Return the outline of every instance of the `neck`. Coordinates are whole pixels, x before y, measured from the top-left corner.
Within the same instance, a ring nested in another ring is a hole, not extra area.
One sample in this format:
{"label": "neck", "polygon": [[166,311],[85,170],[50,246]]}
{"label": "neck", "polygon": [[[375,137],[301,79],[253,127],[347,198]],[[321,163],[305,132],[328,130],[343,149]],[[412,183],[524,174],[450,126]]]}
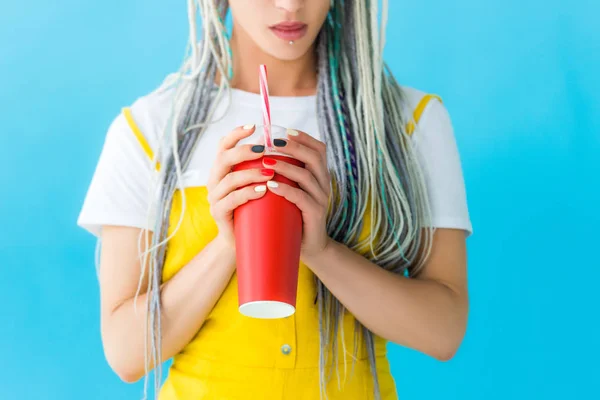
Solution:
{"label": "neck", "polygon": [[315,94],[317,85],[317,63],[314,45],[300,58],[293,60],[280,60],[266,53],[240,28],[234,26],[230,43],[233,56],[233,78],[231,84],[233,88],[255,93],[259,93],[259,84],[258,73],[260,64],[266,64],[268,73],[269,94],[273,96],[305,96]]}

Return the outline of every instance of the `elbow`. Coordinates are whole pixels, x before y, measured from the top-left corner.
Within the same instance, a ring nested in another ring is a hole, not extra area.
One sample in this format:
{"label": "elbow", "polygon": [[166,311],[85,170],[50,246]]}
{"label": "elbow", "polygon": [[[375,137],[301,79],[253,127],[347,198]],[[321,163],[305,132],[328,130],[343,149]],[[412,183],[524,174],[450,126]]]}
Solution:
{"label": "elbow", "polygon": [[103,345],[105,358],[109,366],[118,377],[125,383],[134,383],[140,380],[144,375],[145,368],[134,361],[138,358],[121,346],[104,338]]}
{"label": "elbow", "polygon": [[104,355],[109,366],[116,375],[125,383],[135,383],[145,376],[145,370],[143,354],[138,353],[139,347],[130,345],[132,338],[128,338],[128,332],[123,329],[116,329],[120,327],[114,323],[112,319],[106,318],[102,320],[101,338]]}
{"label": "elbow", "polygon": [[465,306],[461,309],[459,314],[445,325],[445,329],[440,330],[434,339],[434,343],[431,347],[433,350],[430,355],[438,361],[446,362],[452,360],[458,351],[466,334],[468,319],[468,306],[465,301]]}
{"label": "elbow", "polygon": [[411,345],[398,339],[390,338],[391,342],[406,346],[435,359],[439,361],[446,362],[454,358],[461,344],[461,340],[450,340],[446,338],[437,337],[432,337],[427,340],[422,340]]}
{"label": "elbow", "polygon": [[458,350],[458,346],[447,346],[445,347],[436,349],[432,354],[430,354],[432,357],[439,361],[443,362],[447,362],[451,360],[455,355]]}
{"label": "elbow", "polygon": [[107,357],[107,360],[109,365],[113,371],[123,382],[128,383],[134,383],[140,380],[144,375],[138,371],[131,366],[124,363],[120,363],[115,360],[112,360]]}
{"label": "elbow", "polygon": [[438,337],[434,344],[431,348],[430,356],[434,358],[439,361],[445,362],[449,361],[454,358],[459,349],[462,342],[466,331],[462,329],[454,335],[447,335],[443,337]]}
{"label": "elbow", "polygon": [[113,370],[122,381],[126,383],[132,384],[140,380],[140,379],[144,376],[136,372],[124,369],[114,369],[113,367]]}
{"label": "elbow", "polygon": [[126,373],[120,373],[122,374],[117,374],[122,381],[126,383],[132,384],[140,380],[142,376]]}

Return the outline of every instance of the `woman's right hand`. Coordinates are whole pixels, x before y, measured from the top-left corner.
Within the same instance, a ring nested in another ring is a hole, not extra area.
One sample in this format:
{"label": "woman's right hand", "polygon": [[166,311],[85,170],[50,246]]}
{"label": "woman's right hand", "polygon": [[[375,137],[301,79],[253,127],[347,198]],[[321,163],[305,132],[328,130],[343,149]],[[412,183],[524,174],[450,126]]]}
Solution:
{"label": "woman's right hand", "polygon": [[259,168],[232,172],[233,166],[242,162],[261,158],[264,154],[264,146],[248,144],[236,146],[239,141],[252,135],[255,130],[255,125],[247,125],[237,128],[221,139],[216,159],[211,169],[207,187],[211,214],[218,226],[218,238],[233,248],[235,243],[233,225],[233,211],[241,205],[264,196],[267,190],[265,183],[273,178],[275,172],[271,169]]}

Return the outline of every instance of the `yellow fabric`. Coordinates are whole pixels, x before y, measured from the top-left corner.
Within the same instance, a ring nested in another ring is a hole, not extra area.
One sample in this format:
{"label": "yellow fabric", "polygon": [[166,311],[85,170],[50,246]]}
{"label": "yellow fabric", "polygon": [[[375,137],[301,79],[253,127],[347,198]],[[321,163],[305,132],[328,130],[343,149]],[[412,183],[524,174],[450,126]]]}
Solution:
{"label": "yellow fabric", "polygon": [[434,98],[442,102],[442,100],[440,96],[432,94],[425,94],[420,101],[415,109],[413,113],[413,121],[409,121],[406,126],[407,133],[410,135],[414,132],[416,125],[419,121],[425,108],[430,100]]}
{"label": "yellow fabric", "polygon": [[[130,107],[125,107],[122,111],[130,128],[140,144],[140,145],[150,160],[154,160],[154,154],[143,134],[135,122]],[[440,96],[433,94],[426,94],[419,102],[413,113],[413,119],[406,124],[407,133],[410,135],[414,132],[416,124],[418,123],[425,108],[431,99],[435,98],[442,102],[442,100]],[[160,170],[160,163],[156,162],[155,169]]]}
{"label": "yellow fabric", "polygon": [[[276,320],[262,320],[245,317],[238,312],[237,278],[235,274],[201,329],[189,344],[176,356],[160,394],[160,400],[188,399],[263,399],[267,400],[284,399],[319,400],[319,342],[318,311],[314,301],[316,294],[313,275],[305,265],[300,265],[296,312],[292,317]],[[186,207],[181,226],[168,244],[163,277],[165,281],[171,278],[217,235],[217,227],[210,215],[206,187],[190,187],[185,189]],[[340,382],[344,381],[344,369],[347,373],[345,383],[338,390],[336,374],[328,387],[329,400],[363,400],[372,398],[372,385],[366,351],[361,344],[358,349],[358,361],[351,376],[353,346],[354,318],[348,314],[342,323],[347,355],[344,363],[342,344],[338,346]],[[396,400],[395,387],[386,356],[386,342],[380,338],[376,338],[376,350],[379,380],[384,400]],[[170,235],[181,215],[181,191],[175,194],[170,220]],[[291,346],[291,352],[285,355],[282,349],[285,344]]]}
{"label": "yellow fabric", "polygon": [[[319,373],[319,331],[318,310],[314,302],[316,293],[313,274],[304,264],[300,264],[296,313],[291,317],[275,320],[262,320],[245,317],[238,312],[237,278],[235,274],[200,330],[187,346],[175,357],[159,396],[160,400],[216,399],[223,400],[320,400]],[[206,187],[189,187],[185,189],[186,207],[180,227],[168,243],[162,280],[168,281],[217,235],[217,227],[210,214]],[[348,313],[343,321],[338,338],[338,361],[339,383],[335,368],[326,390],[329,400],[367,400],[373,398],[372,378],[366,352],[361,340],[358,341],[358,360],[352,369],[352,355],[354,351],[354,318]],[[378,379],[383,400],[397,400],[395,384],[386,355],[386,340],[376,336],[375,341]],[[151,160],[154,154],[132,117],[129,109],[124,109],[125,116],[140,144]],[[170,218],[169,236],[177,224],[182,212],[181,193],[178,189],[174,196]],[[369,218],[367,214],[361,239],[368,238]],[[288,354],[281,350],[285,344],[292,349]],[[415,121],[420,118],[424,104],[419,112],[415,111]]]}
{"label": "yellow fabric", "polygon": [[[152,162],[154,159],[154,154],[146,139],[137,125],[134,119],[130,108],[126,107],[122,111],[125,118],[130,128],[140,144],[145,153]],[[155,166],[156,170],[160,170],[160,163],[157,162]]]}

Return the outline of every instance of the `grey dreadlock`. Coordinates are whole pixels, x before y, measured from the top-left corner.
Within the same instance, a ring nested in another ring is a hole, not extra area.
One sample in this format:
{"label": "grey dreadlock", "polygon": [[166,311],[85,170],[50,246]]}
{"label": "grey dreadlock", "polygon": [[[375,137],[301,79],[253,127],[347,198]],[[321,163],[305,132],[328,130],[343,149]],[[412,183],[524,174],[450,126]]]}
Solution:
{"label": "grey dreadlock", "polygon": [[[378,0],[332,0],[331,10],[317,40],[318,70],[318,113],[319,127],[328,144],[327,159],[333,180],[333,191],[327,224],[328,233],[334,239],[363,254],[380,267],[398,274],[417,273],[431,250],[432,232],[426,186],[404,126],[410,117],[405,117],[405,98],[402,90],[382,60],[387,16],[387,0],[382,0],[381,23],[377,23],[379,8]],[[177,86],[168,137],[157,155],[163,161],[158,183],[162,186],[156,203],[157,219],[151,245],[144,257],[149,269],[147,316],[148,327],[146,373],[151,365],[155,366],[155,392],[159,391],[161,372],[161,340],[160,287],[168,235],[169,216],[174,192],[181,188],[182,174],[190,160],[196,143],[210,123],[216,106],[224,93],[229,93],[232,70],[232,56],[224,23],[229,7],[227,0],[188,0],[190,35],[187,57],[180,72],[166,82],[165,87],[176,82]],[[325,369],[331,355],[333,365],[337,365],[337,341],[340,323],[346,311],[343,306],[316,277],[321,345],[320,367],[321,373],[321,393],[326,397],[325,385],[328,379]],[[376,371],[373,334],[357,321],[354,338],[354,360],[359,338],[365,342],[374,381],[375,398],[380,398]],[[364,218],[367,212],[370,216],[370,237],[360,241]],[[198,43],[195,22],[199,11],[203,21],[203,40]],[[216,89],[214,84],[217,72],[223,78]],[[346,354],[342,329],[342,346]]]}

